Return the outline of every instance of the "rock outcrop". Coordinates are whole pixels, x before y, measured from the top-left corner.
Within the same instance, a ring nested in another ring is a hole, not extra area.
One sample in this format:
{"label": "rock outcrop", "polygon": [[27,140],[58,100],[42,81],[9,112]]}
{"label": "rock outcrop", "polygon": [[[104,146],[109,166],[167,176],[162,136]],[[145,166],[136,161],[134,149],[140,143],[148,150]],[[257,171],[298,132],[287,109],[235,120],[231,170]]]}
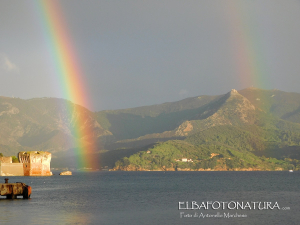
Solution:
{"label": "rock outcrop", "polygon": [[72,172],[70,171],[65,171],[63,172],[62,172],[58,175],[72,175]]}

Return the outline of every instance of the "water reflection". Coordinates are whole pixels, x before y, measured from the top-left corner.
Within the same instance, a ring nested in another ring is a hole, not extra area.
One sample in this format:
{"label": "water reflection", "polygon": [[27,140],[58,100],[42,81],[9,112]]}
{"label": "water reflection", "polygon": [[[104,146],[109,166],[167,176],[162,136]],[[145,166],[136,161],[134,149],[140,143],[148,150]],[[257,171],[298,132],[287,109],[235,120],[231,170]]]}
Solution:
{"label": "water reflection", "polygon": [[[75,173],[70,177],[55,176],[48,178],[23,177],[16,180],[32,185],[32,198],[28,200],[20,198],[14,200],[6,199],[0,199],[1,218],[0,224],[113,224],[128,224],[132,225],[149,224],[227,224],[298,224],[300,217],[295,212],[300,210],[299,199],[300,184],[299,173],[287,174],[283,172],[173,172],[166,173],[155,172],[100,172],[96,173]],[[178,201],[233,201],[278,201],[280,206],[289,206],[293,210],[287,211],[270,210],[260,211],[247,211],[249,218],[245,220],[179,220]],[[288,219],[292,223],[285,223]]]}

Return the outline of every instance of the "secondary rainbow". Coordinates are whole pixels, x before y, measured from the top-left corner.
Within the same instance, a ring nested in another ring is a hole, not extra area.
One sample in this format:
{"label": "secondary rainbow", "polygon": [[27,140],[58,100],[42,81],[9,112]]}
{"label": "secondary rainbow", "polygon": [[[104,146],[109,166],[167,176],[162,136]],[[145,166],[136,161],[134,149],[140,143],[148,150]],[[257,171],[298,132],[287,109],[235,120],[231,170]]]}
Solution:
{"label": "secondary rainbow", "polygon": [[77,115],[81,114],[75,122],[72,132],[76,138],[74,140],[76,148],[81,157],[77,157],[77,163],[79,167],[99,167],[97,157],[93,157],[96,146],[96,141],[93,137],[92,127],[87,126],[83,129],[84,124],[88,118],[88,114],[84,113],[84,108],[79,106],[85,106],[89,108],[90,104],[83,73],[77,55],[75,47],[72,43],[72,39],[68,31],[59,2],[56,0],[37,0],[35,5],[42,20],[42,25],[48,47],[54,66],[54,71],[59,82],[61,92],[65,99],[67,99],[79,105],[73,107],[69,106],[69,111],[75,110]]}
{"label": "secondary rainbow", "polygon": [[237,79],[240,82],[241,88],[244,88],[252,86],[260,88],[271,88],[269,83],[267,82],[269,73],[266,61],[267,61],[267,51],[265,42],[267,42],[266,37],[267,37],[268,29],[262,22],[264,18],[259,18],[259,13],[255,11],[257,10],[251,2],[243,1],[235,1],[231,0],[224,3],[224,8],[226,13],[225,18],[227,22],[230,35],[229,39],[232,52],[231,56],[236,72]]}

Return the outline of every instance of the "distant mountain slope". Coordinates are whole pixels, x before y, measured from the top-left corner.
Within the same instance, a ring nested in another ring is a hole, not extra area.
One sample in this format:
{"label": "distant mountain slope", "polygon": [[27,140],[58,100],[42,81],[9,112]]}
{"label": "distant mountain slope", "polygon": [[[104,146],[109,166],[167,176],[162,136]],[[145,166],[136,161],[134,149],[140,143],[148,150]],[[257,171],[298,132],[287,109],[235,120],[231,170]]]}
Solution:
{"label": "distant mountain slope", "polygon": [[[95,136],[99,137],[105,135],[111,135],[110,132],[102,128],[94,118],[94,114],[83,107],[74,104],[68,101],[62,99],[46,98],[26,100],[15,98],[0,97],[0,152],[5,150],[7,145],[12,152],[12,154],[16,154],[21,149],[31,149],[48,151],[52,152],[64,150],[74,147],[72,140],[76,138],[72,132],[75,123],[78,119],[85,120],[84,126],[79,129],[85,130],[88,127],[92,127]],[[78,110],[74,110],[76,106]]]}
{"label": "distant mountain slope", "polygon": [[136,108],[120,110],[102,111],[96,113],[99,124],[113,133],[117,140],[137,138],[144,135],[162,132],[172,130],[179,126],[182,122],[191,118],[198,113],[199,109],[204,105],[219,97],[220,96],[201,96],[185,99],[177,102],[167,103],[157,105],[140,107]]}
{"label": "distant mountain slope", "polygon": [[[300,123],[300,94],[296,93],[288,93],[276,90],[263,90],[255,88],[249,88],[239,91],[233,90],[224,95],[214,96],[210,98],[207,96],[201,96],[187,99],[174,103],[177,107],[172,106],[172,102],[159,105],[123,110],[97,112],[98,123],[102,124],[101,119],[110,124],[106,127],[116,136],[117,140],[128,139],[132,139],[163,138],[181,136],[187,136],[198,131],[207,129],[210,127],[220,125],[236,125],[260,123],[270,120],[270,118],[279,118],[293,122]],[[156,112],[149,116],[152,111]],[[198,102],[198,98],[203,100]]]}
{"label": "distant mountain slope", "polygon": [[300,123],[300,93],[293,93],[285,92],[278,90],[265,90],[254,88],[246,88],[238,92],[248,99],[255,107],[259,108],[264,111],[282,119],[288,120],[293,122]]}
{"label": "distant mountain slope", "polygon": [[199,131],[207,129],[214,126],[225,125],[234,125],[236,126],[246,124],[253,124],[257,122],[261,116],[265,116],[265,113],[260,110],[255,108],[246,98],[239,94],[236,90],[233,90],[224,95],[215,97],[213,100],[192,111],[189,111],[189,115],[185,117],[182,117],[182,123],[178,125],[179,120],[176,125],[174,122],[175,129],[171,130],[164,129],[166,130],[159,134],[148,134],[140,138],[154,138],[163,137],[163,138],[170,137],[184,137],[190,135]]}

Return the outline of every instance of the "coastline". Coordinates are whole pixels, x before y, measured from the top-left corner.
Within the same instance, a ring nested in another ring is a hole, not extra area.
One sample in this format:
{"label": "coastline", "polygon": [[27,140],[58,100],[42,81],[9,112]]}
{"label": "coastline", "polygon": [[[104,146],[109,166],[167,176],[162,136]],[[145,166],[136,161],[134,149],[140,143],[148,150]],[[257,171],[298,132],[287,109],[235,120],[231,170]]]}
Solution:
{"label": "coastline", "polygon": [[209,172],[210,171],[225,171],[229,172],[240,171],[274,171],[272,172],[279,171],[284,171],[288,172],[288,170],[279,169],[273,170],[265,170],[257,168],[244,168],[226,169],[196,169],[198,170],[190,169],[183,169],[177,168],[177,170],[173,169],[175,168],[170,169],[166,169],[148,170],[140,168],[138,169],[109,169],[109,171],[137,171],[135,172],[142,171],[165,172],[169,171],[173,172],[178,171],[183,171],[192,172],[205,171]]}

